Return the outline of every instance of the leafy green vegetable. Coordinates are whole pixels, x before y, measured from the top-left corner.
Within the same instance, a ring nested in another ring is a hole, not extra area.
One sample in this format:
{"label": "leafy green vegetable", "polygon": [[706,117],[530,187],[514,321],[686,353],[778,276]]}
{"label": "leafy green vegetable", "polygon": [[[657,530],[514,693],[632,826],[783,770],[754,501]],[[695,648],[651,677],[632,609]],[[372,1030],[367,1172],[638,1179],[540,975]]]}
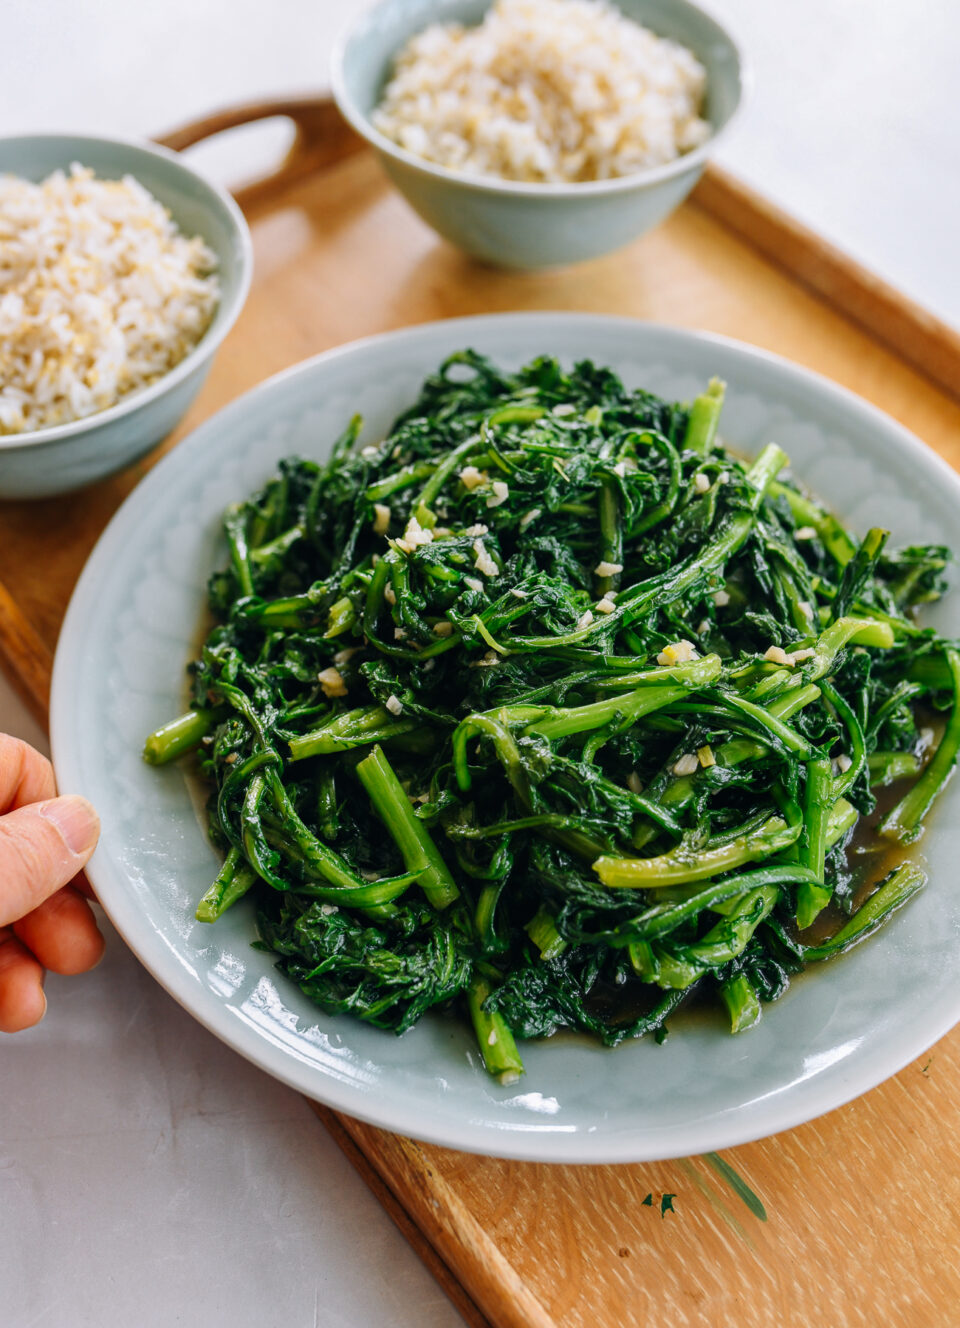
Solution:
{"label": "leafy green vegetable", "polygon": [[[568,373],[546,356],[511,374],[466,350],[449,358],[382,442],[358,448],[361,420],[351,421],[326,464],[292,458],[261,491],[225,514],[229,564],[209,582],[215,625],[193,666],[192,710],[149,736],[144,758],[158,765],[196,749],[211,787],[211,834],[227,857],[196,915],[212,922],[247,891],[255,898],[261,942],[318,1006],[402,1032],[432,1007],[454,1005],[470,1016],[487,1070],[509,1083],[523,1071],[515,1040],[578,1028],[610,1044],[651,1032],[662,1040],[668,1017],[693,989],[719,1000],[735,1032],[751,1027],[799,969],[857,943],[924,884],[919,867],[901,863],[872,895],[847,862],[846,846],[860,818],[876,819],[874,787],[914,779],[879,824],[889,841],[910,841],[954,768],[960,743],[960,653],[913,618],[914,607],[940,595],[948,554],[940,547],[891,550],[879,528],[858,541],[786,474],[787,457],[771,444],[748,466],[717,441],[724,387],[716,379],[690,408],[625,388],[610,371],[584,362]],[[847,917],[809,945],[800,937],[829,904]],[[939,745],[920,718],[919,706],[950,711]]]}

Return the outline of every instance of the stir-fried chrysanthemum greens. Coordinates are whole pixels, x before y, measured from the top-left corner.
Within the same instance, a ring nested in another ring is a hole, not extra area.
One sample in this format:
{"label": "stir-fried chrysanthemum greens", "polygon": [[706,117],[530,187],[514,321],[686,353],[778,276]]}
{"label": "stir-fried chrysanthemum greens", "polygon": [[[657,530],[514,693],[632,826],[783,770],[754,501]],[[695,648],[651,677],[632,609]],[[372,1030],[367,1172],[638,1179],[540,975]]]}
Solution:
{"label": "stir-fried chrysanthemum greens", "polygon": [[[960,743],[960,652],[914,622],[913,608],[940,595],[947,551],[936,546],[888,551],[885,530],[871,529],[860,542],[784,474],[788,458],[772,443],[748,466],[722,447],[715,436],[724,391],[717,381],[689,408],[624,388],[612,373],[583,362],[568,374],[546,357],[511,375],[467,351],[448,360],[381,444],[357,448],[360,419],[353,420],[326,464],[291,459],[261,492],[226,513],[230,566],[210,581],[215,625],[193,670],[195,708],[149,737],[145,757],[159,764],[199,747],[211,783],[211,833],[227,857],[196,916],[211,922],[253,886],[261,939],[317,1005],[402,1032],[432,1006],[463,1002],[488,1069],[508,1082],[523,1069],[514,1040],[578,1027],[610,1044],[651,1031],[663,1037],[667,1017],[694,988],[721,999],[735,1032],[749,1026],[807,962],[828,958],[867,935],[924,883],[923,872],[902,857],[881,883],[858,880],[845,851],[858,819],[875,810],[874,787],[912,780],[876,828],[892,846],[909,843],[953,769]],[[919,706],[949,712],[940,742],[918,717]],[[828,903],[843,914],[831,929],[808,930]]]}

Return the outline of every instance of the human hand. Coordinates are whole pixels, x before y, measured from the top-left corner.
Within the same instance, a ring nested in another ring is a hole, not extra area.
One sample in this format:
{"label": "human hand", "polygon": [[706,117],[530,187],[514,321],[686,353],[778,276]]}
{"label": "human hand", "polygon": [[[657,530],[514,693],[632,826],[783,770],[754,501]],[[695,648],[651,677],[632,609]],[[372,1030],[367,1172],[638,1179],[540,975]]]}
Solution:
{"label": "human hand", "polygon": [[0,1032],[17,1032],[42,1020],[47,1002],[42,988],[46,970],[70,976],[92,968],[102,956],[104,943],[91,910],[80,892],[91,893],[82,878],[75,880],[94,850],[99,834],[99,820],[93,807],[82,796],[57,797],[52,767],[48,761],[23,742],[0,733]]}

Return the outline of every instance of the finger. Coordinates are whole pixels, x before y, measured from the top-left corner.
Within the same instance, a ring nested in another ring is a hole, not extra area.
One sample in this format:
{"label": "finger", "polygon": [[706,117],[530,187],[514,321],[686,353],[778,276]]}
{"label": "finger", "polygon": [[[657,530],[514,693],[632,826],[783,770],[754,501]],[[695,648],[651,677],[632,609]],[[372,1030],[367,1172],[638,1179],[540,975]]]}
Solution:
{"label": "finger", "polygon": [[86,863],[93,851],[99,834],[99,820],[92,806],[81,796],[67,796],[22,807],[0,818],[0,927],[24,917],[51,895],[68,883]]}
{"label": "finger", "polygon": [[33,1026],[41,1020],[46,1010],[46,1000],[43,990],[44,969],[35,957],[15,938],[8,933],[0,932],[0,1032],[13,1033]]}
{"label": "finger", "polygon": [[56,797],[54,773],[50,762],[27,744],[6,734],[0,734],[0,810],[14,809],[32,803]]}
{"label": "finger", "polygon": [[76,890],[88,899],[92,900],[96,900],[97,896],[89,882],[85,873],[81,872],[72,880],[71,884],[72,888]]}
{"label": "finger", "polygon": [[65,887],[46,900],[30,913],[12,925],[14,934],[35,956],[44,968],[62,975],[78,974],[93,968],[103,956],[104,942],[89,904],[71,887]]}

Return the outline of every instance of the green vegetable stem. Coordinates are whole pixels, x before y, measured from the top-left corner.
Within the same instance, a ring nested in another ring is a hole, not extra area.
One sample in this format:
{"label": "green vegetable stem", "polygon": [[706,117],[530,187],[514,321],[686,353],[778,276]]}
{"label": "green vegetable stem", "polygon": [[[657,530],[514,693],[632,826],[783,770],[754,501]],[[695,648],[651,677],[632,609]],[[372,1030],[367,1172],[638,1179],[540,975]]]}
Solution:
{"label": "green vegetable stem", "polygon": [[[960,645],[922,625],[917,612],[941,594],[950,553],[937,545],[895,548],[879,526],[859,537],[799,483],[776,441],[745,462],[720,436],[725,387],[716,378],[690,405],[663,400],[587,360],[566,368],[547,354],[512,372],[467,349],[444,361],[388,431],[361,445],[362,418],[352,417],[326,460],[290,457],[260,490],[226,510],[222,563],[208,581],[212,626],[192,663],[187,711],[148,737],[143,759],[156,766],[187,758],[208,789],[209,830],[224,864],[197,907],[197,919],[213,923],[230,907],[318,1008],[403,1034],[433,1009],[472,1027],[485,1070],[506,1086],[524,1073],[517,1043],[572,1027],[608,1045],[653,1034],[659,1042],[684,1001],[712,1001],[744,1035],[803,968],[858,944],[910,900],[926,879],[904,848],[923,832],[960,754]],[[852,834],[903,857],[880,884],[872,876],[874,853],[847,853]],[[886,814],[877,823],[876,790],[889,786]]]}

